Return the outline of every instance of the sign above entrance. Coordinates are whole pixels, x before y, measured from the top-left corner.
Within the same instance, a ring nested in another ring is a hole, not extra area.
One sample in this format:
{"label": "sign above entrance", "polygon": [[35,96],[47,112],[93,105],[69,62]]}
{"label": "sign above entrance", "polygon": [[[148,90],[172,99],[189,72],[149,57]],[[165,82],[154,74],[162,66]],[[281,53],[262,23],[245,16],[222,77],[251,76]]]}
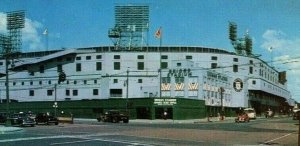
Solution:
{"label": "sign above entrance", "polygon": [[173,105],[177,104],[177,99],[154,99],[154,105]]}

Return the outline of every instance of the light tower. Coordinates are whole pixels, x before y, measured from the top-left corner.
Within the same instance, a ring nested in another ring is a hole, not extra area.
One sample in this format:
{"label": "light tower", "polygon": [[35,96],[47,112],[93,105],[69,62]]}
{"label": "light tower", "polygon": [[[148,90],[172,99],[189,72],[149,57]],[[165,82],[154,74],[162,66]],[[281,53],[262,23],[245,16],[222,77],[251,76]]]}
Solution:
{"label": "light tower", "polygon": [[23,11],[12,11],[7,13],[7,29],[9,33],[9,35],[11,39],[12,44],[11,53],[21,52],[20,51],[22,43],[21,39],[22,37],[21,29],[25,27],[25,12]]}
{"label": "light tower", "polygon": [[115,46],[115,49],[130,50],[135,50],[141,47],[145,44],[148,44],[147,39],[149,28],[149,6],[145,5],[132,5],[126,6],[120,5],[116,5],[115,8],[115,27],[110,29],[108,33],[108,37],[112,40]]}
{"label": "light tower", "polygon": [[0,46],[2,49],[1,51],[2,55],[5,59],[5,64],[6,84],[5,82],[6,90],[6,104],[7,102],[6,110],[8,114],[9,112],[9,104],[10,100],[9,95],[9,73],[8,69],[9,63],[10,61],[10,66],[13,67],[13,60],[16,56],[17,58],[17,53],[20,52],[21,47],[22,43],[21,38],[21,29],[25,27],[25,12],[23,11],[15,11],[11,12],[7,12],[7,25],[8,35],[6,35],[0,34]]}

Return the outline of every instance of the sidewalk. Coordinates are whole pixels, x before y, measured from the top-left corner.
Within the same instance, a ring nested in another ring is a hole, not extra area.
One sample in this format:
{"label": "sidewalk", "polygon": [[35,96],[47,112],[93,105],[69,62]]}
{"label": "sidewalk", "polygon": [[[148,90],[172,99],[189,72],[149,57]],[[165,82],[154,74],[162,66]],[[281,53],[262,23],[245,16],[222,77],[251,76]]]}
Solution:
{"label": "sidewalk", "polygon": [[1,125],[0,128],[0,134],[2,134],[6,133],[20,131],[24,129],[17,127],[8,127]]}
{"label": "sidewalk", "polygon": [[[168,120],[160,119],[151,120],[147,119],[135,119],[129,120],[129,123],[141,123],[158,124],[188,124],[205,123],[209,123],[208,119],[206,118],[202,118],[204,119],[192,119],[182,120],[178,120],[166,119]],[[225,119],[220,121],[218,117],[212,117],[210,120],[210,122],[234,122],[234,118],[236,117],[225,117]],[[89,122],[97,122],[97,120],[95,119],[90,119],[74,118],[74,123]]]}

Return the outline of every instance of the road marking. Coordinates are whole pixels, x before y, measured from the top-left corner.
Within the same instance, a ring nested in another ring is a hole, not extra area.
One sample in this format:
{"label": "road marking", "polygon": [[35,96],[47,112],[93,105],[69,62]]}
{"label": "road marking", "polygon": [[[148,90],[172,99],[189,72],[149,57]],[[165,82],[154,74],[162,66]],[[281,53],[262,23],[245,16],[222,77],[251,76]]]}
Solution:
{"label": "road marking", "polygon": [[0,140],[0,144],[2,142],[11,142],[20,141],[33,140],[48,139],[63,138],[70,138],[73,136],[62,135],[60,136],[54,136],[40,137],[32,137],[22,138],[10,139]]}
{"label": "road marking", "polygon": [[290,135],[294,133],[297,133],[295,132],[291,132],[293,133],[289,133],[280,137],[278,137],[274,139],[267,141],[262,144],[261,145],[269,143],[275,141],[279,139],[281,139]]}
{"label": "road marking", "polygon": [[135,141],[131,141],[119,140],[108,139],[98,138],[94,139],[92,138],[73,136],[75,137],[71,137],[74,138],[84,139],[86,140],[77,141],[65,142],[57,143],[53,143],[49,145],[56,145],[71,144],[86,142],[91,141],[101,141],[108,142],[117,143],[128,144],[128,146],[140,145],[147,146],[152,146],[152,145],[140,143]]}

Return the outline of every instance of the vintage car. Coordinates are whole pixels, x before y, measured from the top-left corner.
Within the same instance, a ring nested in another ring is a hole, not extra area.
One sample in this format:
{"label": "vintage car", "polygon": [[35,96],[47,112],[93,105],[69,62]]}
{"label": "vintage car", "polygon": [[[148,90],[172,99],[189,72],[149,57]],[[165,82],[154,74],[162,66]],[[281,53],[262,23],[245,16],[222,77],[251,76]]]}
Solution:
{"label": "vintage car", "polygon": [[97,121],[100,122],[100,121],[107,122],[117,123],[121,121],[123,121],[123,123],[127,123],[129,122],[129,118],[128,114],[120,112],[121,111],[115,110],[110,110],[106,112],[102,115],[98,117],[97,116]]}
{"label": "vintage car", "polygon": [[244,122],[249,122],[250,120],[250,119],[247,113],[240,113],[242,114],[237,114],[239,115],[235,118],[235,122],[237,123]]}
{"label": "vintage car", "polygon": [[35,118],[36,124],[43,123],[48,125],[52,123],[53,124],[58,125],[58,118],[53,116],[48,113],[38,113]]}
{"label": "vintage car", "polygon": [[292,116],[294,121],[295,120],[300,120],[299,118],[300,114],[300,110],[294,110]]}
{"label": "vintage car", "polygon": [[250,119],[256,119],[256,113],[254,109],[252,108],[245,108],[244,111],[248,116]]}
{"label": "vintage car", "polygon": [[22,113],[17,113],[13,114],[7,119],[10,120],[12,126],[29,126],[34,127],[35,123],[35,120],[31,118],[28,114]]}

